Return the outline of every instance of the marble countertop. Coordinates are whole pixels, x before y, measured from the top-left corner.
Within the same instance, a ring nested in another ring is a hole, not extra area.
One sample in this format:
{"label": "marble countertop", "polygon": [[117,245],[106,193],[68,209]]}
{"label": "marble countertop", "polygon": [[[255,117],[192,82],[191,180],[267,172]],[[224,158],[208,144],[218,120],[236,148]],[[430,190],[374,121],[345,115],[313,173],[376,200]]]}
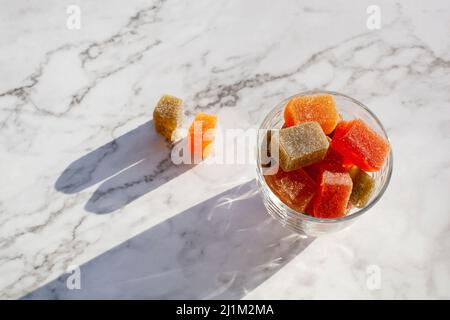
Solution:
{"label": "marble countertop", "polygon": [[[35,2],[19,0],[12,2],[0,1],[0,142],[0,297],[8,299],[65,298],[160,298],[305,299],[450,298],[450,3],[446,1],[377,1],[381,22],[379,30],[367,21],[374,17],[368,1],[234,1],[90,1],[80,0],[68,2],[52,0]],[[339,91],[366,103],[385,124],[394,149],[394,170],[390,186],[380,202],[347,230],[314,239],[301,237],[285,229],[266,214],[255,184],[255,168],[252,164],[175,166],[169,161],[170,145],[153,132],[152,108],[164,92],[184,98],[187,122],[198,110],[217,114],[224,128],[256,128],[275,103],[293,94],[315,88]]]}

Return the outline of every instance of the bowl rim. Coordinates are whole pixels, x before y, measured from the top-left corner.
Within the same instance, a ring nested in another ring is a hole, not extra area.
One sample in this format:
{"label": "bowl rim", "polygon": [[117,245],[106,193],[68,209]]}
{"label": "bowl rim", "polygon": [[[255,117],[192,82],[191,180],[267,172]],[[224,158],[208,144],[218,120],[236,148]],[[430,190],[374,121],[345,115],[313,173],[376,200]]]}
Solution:
{"label": "bowl rim", "polygon": [[[276,104],[262,121],[259,127],[260,130],[267,130],[262,128],[262,124],[266,122],[273,117],[273,114],[280,105],[284,105],[285,106],[288,101],[296,97],[309,95],[328,94],[334,96],[339,96],[349,100],[363,109],[374,119],[381,129],[384,135],[390,143],[390,151],[388,156],[386,165],[388,166],[387,176],[385,181],[377,195],[364,207],[348,215],[337,218],[317,218],[295,210],[285,204],[280,199],[279,204],[286,210],[286,212],[300,218],[314,222],[327,224],[348,221],[352,220],[362,215],[375,205],[381,198],[384,194],[390,182],[393,169],[393,153],[391,141],[382,123],[376,115],[369,108],[359,101],[347,95],[335,91],[319,90],[316,89],[302,92],[293,95],[283,100]],[[257,173],[258,177],[264,186],[272,196],[279,200],[279,199],[267,184],[263,176],[262,169],[260,162],[260,149],[259,132],[257,139],[258,142],[256,146],[257,150],[256,156],[257,158]]]}

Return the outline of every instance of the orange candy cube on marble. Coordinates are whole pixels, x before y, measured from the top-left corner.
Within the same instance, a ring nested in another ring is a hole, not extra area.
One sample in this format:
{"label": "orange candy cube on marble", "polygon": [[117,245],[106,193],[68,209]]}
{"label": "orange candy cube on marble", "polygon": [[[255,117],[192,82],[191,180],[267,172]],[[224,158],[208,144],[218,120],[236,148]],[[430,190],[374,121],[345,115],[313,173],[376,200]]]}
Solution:
{"label": "orange candy cube on marble", "polygon": [[213,144],[217,122],[217,115],[212,115],[205,113],[201,112],[196,115],[194,120],[189,129],[188,136],[188,150],[190,150],[192,155],[196,156],[200,158],[204,158],[210,155],[212,151]]}

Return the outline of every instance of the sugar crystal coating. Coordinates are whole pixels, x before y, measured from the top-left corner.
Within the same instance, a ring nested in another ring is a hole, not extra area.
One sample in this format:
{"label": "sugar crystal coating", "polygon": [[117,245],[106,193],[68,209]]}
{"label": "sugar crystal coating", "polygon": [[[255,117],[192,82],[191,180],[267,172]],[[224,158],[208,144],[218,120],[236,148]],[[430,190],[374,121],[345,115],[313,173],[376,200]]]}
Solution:
{"label": "sugar crystal coating", "polygon": [[214,140],[216,126],[217,124],[217,115],[212,115],[205,113],[201,112],[196,115],[194,120],[189,129],[188,140],[188,148],[191,152],[191,154],[202,158],[206,157],[210,155],[212,151],[212,144]]}
{"label": "sugar crystal coating", "polygon": [[335,102],[333,96],[329,95],[314,95],[312,96],[303,96],[292,98],[287,104],[284,111],[285,124],[287,127],[304,122],[315,121],[319,123],[325,133],[328,134],[332,132],[338,123],[340,117],[337,111]]}
{"label": "sugar crystal coating", "polygon": [[313,201],[312,210],[313,216],[320,218],[335,218],[344,216],[347,211],[348,203],[352,189],[352,180],[348,172],[333,172],[326,170],[321,172],[319,187]]}
{"label": "sugar crystal coating", "polygon": [[183,119],[183,115],[182,100],[176,97],[168,95],[163,95],[160,99],[155,108],[153,114],[153,119],[154,125],[156,132],[160,134],[170,141],[174,141],[174,132],[182,123]]}
{"label": "sugar crystal coating", "polygon": [[329,147],[329,143],[327,138],[320,126],[317,122],[304,122],[288,128],[281,129],[279,132],[279,137],[277,142],[279,146],[279,162],[280,166],[284,171],[289,172],[322,160],[325,156]]}
{"label": "sugar crystal coating", "polygon": [[307,206],[313,197],[316,189],[316,184],[308,175],[304,170],[300,169],[289,172],[285,172],[280,168],[276,174],[264,176],[267,183],[273,192],[277,195],[280,200],[293,209],[300,212],[304,212]]}
{"label": "sugar crystal coating", "polygon": [[373,178],[368,174],[362,170],[355,166],[350,168],[349,173],[352,179],[353,183],[353,187],[352,192],[350,198],[350,203],[359,208],[364,207],[368,202],[373,192],[375,186],[375,182]]}
{"label": "sugar crystal coating", "polygon": [[364,170],[372,172],[380,170],[389,153],[390,149],[388,141],[382,137],[372,129],[363,121],[359,119],[348,121],[341,121],[335,131],[332,142],[333,148],[343,155],[345,159],[345,163],[355,165]]}

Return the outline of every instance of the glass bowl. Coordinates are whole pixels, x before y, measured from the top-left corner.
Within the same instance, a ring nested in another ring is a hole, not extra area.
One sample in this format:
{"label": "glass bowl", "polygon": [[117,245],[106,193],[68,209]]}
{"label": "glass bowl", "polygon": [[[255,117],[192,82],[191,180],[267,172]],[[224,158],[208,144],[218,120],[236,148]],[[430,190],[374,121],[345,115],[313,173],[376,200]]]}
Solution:
{"label": "glass bowl", "polygon": [[364,208],[358,209],[353,209],[344,217],[329,219],[316,218],[301,212],[296,211],[285,204],[275,195],[267,184],[263,175],[264,170],[261,164],[261,147],[266,136],[267,130],[272,129],[281,129],[284,123],[284,108],[288,101],[295,97],[310,95],[327,94],[332,95],[335,99],[338,110],[344,120],[359,118],[366,122],[370,127],[389,141],[386,131],[378,118],[364,105],[358,101],[348,96],[336,92],[324,91],[308,91],[290,97],[282,101],[272,109],[263,121],[258,131],[257,144],[257,183],[261,193],[265,207],[270,215],[284,226],[302,235],[316,237],[325,234],[338,231],[347,227],[371,208],[380,200],[390,182],[393,166],[392,144],[391,150],[382,168],[377,172],[369,173],[375,180],[376,184],[370,200]]}

